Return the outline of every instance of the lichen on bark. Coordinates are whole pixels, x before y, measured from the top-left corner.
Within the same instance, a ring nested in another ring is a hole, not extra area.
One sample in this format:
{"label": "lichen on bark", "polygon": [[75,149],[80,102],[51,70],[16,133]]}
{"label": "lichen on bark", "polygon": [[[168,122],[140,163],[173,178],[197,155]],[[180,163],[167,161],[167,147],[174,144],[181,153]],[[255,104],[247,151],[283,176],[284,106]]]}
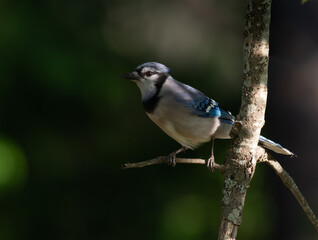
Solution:
{"label": "lichen on bark", "polygon": [[242,213],[244,206],[246,191],[254,174],[256,165],[256,160],[255,153],[261,129],[265,123],[264,119],[267,97],[267,92],[269,40],[269,29],[271,0],[248,0],[246,7],[246,21],[244,35],[243,53],[244,67],[242,77],[242,99],[240,111],[237,117],[237,122],[234,126],[231,132],[232,141],[225,160],[226,170],[224,174],[225,180],[223,189],[222,216],[219,234],[219,239],[235,239],[237,230],[242,221]]}

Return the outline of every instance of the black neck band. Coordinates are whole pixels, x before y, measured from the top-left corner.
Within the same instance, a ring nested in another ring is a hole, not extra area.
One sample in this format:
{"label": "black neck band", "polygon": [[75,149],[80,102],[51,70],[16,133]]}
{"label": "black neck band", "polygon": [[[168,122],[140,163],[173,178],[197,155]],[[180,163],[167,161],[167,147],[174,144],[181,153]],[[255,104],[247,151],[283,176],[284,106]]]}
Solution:
{"label": "black neck band", "polygon": [[167,74],[161,74],[158,79],[156,83],[155,82],[156,90],[156,91],[154,95],[150,98],[144,101],[142,101],[143,106],[145,109],[147,113],[153,113],[157,106],[159,102],[161,97],[160,98],[159,94],[161,90],[162,86],[166,80],[168,76]]}

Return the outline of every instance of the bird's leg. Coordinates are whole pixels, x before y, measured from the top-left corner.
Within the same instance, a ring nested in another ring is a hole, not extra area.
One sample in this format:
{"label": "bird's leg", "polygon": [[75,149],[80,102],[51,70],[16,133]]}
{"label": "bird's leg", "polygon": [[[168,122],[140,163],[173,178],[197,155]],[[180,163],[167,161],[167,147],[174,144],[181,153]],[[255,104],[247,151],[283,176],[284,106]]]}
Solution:
{"label": "bird's leg", "polygon": [[211,155],[209,159],[207,160],[206,164],[210,171],[213,172],[214,170],[215,159],[214,158],[214,138],[212,138],[211,141]]}
{"label": "bird's leg", "polygon": [[181,148],[175,151],[170,153],[167,157],[168,157],[169,163],[167,163],[173,167],[176,165],[176,156],[177,154],[186,150],[187,150],[187,148],[182,146]]}

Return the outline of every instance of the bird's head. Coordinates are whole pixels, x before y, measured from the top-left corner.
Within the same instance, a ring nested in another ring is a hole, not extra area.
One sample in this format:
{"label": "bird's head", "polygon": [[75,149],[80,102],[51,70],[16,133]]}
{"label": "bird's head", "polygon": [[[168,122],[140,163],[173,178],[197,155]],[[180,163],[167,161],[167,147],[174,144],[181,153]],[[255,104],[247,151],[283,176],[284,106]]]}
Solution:
{"label": "bird's head", "polygon": [[140,90],[142,95],[143,100],[150,98],[156,94],[157,94],[166,80],[169,75],[169,68],[168,68],[164,65],[160,63],[154,62],[148,62],[138,66],[134,71],[122,75],[123,78],[128,79],[136,83]]}

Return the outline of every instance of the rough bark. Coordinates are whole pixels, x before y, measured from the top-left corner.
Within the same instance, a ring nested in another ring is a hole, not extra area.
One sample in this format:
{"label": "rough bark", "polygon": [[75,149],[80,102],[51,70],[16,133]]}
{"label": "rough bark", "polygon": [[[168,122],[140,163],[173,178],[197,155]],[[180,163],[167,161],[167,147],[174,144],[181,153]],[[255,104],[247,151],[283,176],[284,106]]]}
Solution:
{"label": "rough bark", "polygon": [[[237,116],[237,120],[231,132],[232,141],[223,165],[216,164],[215,169],[219,170],[224,176],[224,182],[222,204],[222,215],[218,239],[221,240],[235,240],[237,235],[238,228],[242,221],[242,216],[246,194],[248,188],[254,174],[257,162],[265,162],[271,166],[284,183],[291,191],[318,232],[318,220],[309,205],[293,180],[287,172],[262,148],[258,146],[258,141],[261,129],[263,127],[267,96],[268,63],[269,59],[269,26],[270,20],[271,0],[247,0],[246,11],[246,25],[245,25],[243,53],[244,59],[244,67],[242,79],[243,83],[242,90],[242,101],[239,115]],[[161,156],[154,159],[142,162],[124,164],[121,168],[136,168],[165,163],[169,163],[169,158],[166,156]],[[200,159],[177,158],[176,163],[197,164],[206,164],[206,160]]]}
{"label": "rough bark", "polygon": [[264,119],[267,96],[267,92],[269,41],[269,31],[271,0],[248,0],[246,7],[246,22],[244,36],[244,44],[243,48],[244,60],[242,95],[242,101],[239,115],[237,117],[237,122],[233,128],[231,133],[232,141],[225,160],[225,167],[222,206],[222,212],[221,225],[219,231],[219,240],[232,239],[236,238],[238,228],[242,221],[242,215],[245,199],[247,189],[254,174],[256,165],[256,158],[255,153],[261,129],[264,124]]}
{"label": "rough bark", "polygon": [[[258,163],[264,162],[271,166],[275,173],[280,177],[282,181],[285,185],[292,193],[295,197],[313,225],[318,232],[318,219],[313,212],[305,198],[300,191],[296,184],[292,178],[273,157],[266,152],[264,148],[257,146],[255,158]],[[131,163],[126,163],[122,165],[122,169],[136,168],[140,168],[154,165],[163,164],[169,164],[170,160],[168,156],[160,156],[146,161]],[[206,160],[204,159],[180,158],[176,158],[176,163],[181,164],[187,164],[206,165]],[[214,168],[219,171],[223,174],[226,170],[224,165],[222,165],[215,163]],[[228,226],[230,229],[231,234],[232,232],[232,226]]]}

